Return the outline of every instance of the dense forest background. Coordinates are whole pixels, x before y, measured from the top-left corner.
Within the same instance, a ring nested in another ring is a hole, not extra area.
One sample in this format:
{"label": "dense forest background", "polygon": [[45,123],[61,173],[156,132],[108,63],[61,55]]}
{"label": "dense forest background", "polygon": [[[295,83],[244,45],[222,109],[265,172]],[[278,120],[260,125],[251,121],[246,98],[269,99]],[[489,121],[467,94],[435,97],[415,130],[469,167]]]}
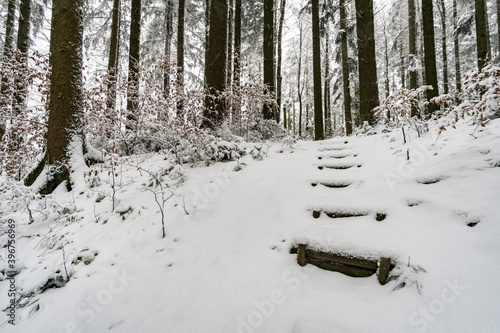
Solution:
{"label": "dense forest background", "polygon": [[0,23],[0,46],[3,51],[0,72],[2,79],[0,104],[1,172],[31,185],[42,175],[48,175],[39,190],[49,192],[70,176],[72,154],[80,150],[87,164],[102,160],[107,153],[126,155],[150,151],[169,151],[177,161],[236,159],[239,154],[220,142],[240,140],[247,141],[313,139],[317,140],[367,131],[378,122],[397,127],[405,124],[425,132],[425,119],[443,117],[443,129],[450,127],[461,117],[473,115],[479,124],[496,111],[499,70],[496,66],[500,52],[499,33],[500,3],[486,0],[374,0],[339,1],[327,0],[135,0],[79,1],[67,0],[2,0]]}

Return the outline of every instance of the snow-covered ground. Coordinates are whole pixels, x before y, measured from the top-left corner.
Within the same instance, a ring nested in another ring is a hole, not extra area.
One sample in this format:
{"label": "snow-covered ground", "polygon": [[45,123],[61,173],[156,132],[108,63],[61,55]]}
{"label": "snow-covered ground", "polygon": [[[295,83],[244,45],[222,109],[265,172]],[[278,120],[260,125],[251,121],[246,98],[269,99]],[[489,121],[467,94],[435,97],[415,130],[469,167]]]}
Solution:
{"label": "snow-covered ground", "polygon": [[[77,184],[72,194],[60,189],[53,195],[65,214],[43,220],[39,214],[30,225],[26,213],[19,211],[0,218],[16,220],[18,267],[22,268],[15,281],[19,295],[32,295],[21,300],[22,307],[17,309],[15,327],[8,324],[7,309],[0,319],[1,332],[269,332],[273,333],[356,332],[500,332],[500,148],[500,119],[472,134],[474,127],[462,124],[458,129],[445,131],[438,139],[434,129],[420,138],[413,132],[407,133],[408,144],[404,144],[401,130],[364,137],[336,138],[321,142],[298,142],[292,148],[271,143],[267,156],[261,161],[245,155],[243,170],[235,171],[236,162],[217,163],[208,167],[184,165],[184,181],[168,180],[174,196],[165,203],[166,238],[161,238],[161,215],[152,191],[160,192],[158,187],[148,187],[151,177],[144,171],[121,163],[117,170],[117,208],[112,213],[110,196],[99,196],[99,191],[111,193],[110,185],[105,183],[91,189],[85,184]],[[395,267],[390,281],[382,287],[374,275],[367,278],[354,278],[308,265],[300,267],[290,249],[300,243],[325,251],[369,258],[390,257]],[[163,155],[133,157],[127,164],[139,164],[143,170],[156,170],[167,165]],[[0,308],[8,308],[9,279],[0,282]],[[51,277],[60,277],[54,284],[63,285],[67,270],[71,278],[64,286],[39,292]],[[367,215],[349,218],[330,218],[324,212],[363,213]],[[7,244],[6,223],[2,227],[1,246]],[[350,184],[341,188],[331,188],[321,184]],[[318,219],[313,218],[312,210],[323,211]],[[0,260],[0,271],[6,271],[6,260]],[[376,221],[376,213],[387,215],[383,221]],[[347,170],[327,167],[350,166]]]}

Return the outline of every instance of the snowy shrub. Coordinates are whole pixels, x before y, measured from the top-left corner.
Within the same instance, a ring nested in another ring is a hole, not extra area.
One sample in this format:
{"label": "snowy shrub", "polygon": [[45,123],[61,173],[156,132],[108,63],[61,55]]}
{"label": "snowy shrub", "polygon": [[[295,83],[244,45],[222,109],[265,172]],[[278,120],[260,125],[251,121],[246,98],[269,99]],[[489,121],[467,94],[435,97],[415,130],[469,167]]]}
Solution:
{"label": "snowy shrub", "polygon": [[389,128],[409,127],[415,129],[419,135],[423,133],[427,132],[427,128],[423,121],[416,116],[412,116],[412,108],[415,114],[424,114],[427,103],[422,98],[427,90],[432,89],[432,86],[423,86],[416,89],[401,89],[395,92],[381,102],[379,106],[373,110],[375,116],[386,123]]}
{"label": "snowy shrub", "polygon": [[489,118],[498,114],[500,110],[500,67],[490,64],[479,71],[470,71],[465,78],[463,88],[463,93],[459,96],[462,102],[457,106],[447,106],[452,104],[448,95],[440,96],[436,97],[431,101],[437,104],[446,106],[443,112],[440,113],[440,133],[448,128],[455,128],[456,123],[461,119],[471,120],[478,126],[485,126]]}
{"label": "snowy shrub", "polygon": [[11,178],[11,177],[0,176],[0,216],[6,216],[13,213],[19,212],[25,214],[29,223],[33,223],[36,219],[40,218],[44,220],[48,219],[51,215],[61,214],[61,208],[51,196],[42,197],[39,193],[34,192],[31,188],[27,187]]}
{"label": "snowy shrub", "polygon": [[35,52],[24,55],[15,49],[8,57],[0,57],[0,77],[2,77],[2,94],[0,94],[0,169],[1,173],[14,177],[18,180],[22,180],[40,157],[45,147],[45,141],[44,137],[47,128],[46,123],[48,113],[49,81],[50,69],[47,56]]}

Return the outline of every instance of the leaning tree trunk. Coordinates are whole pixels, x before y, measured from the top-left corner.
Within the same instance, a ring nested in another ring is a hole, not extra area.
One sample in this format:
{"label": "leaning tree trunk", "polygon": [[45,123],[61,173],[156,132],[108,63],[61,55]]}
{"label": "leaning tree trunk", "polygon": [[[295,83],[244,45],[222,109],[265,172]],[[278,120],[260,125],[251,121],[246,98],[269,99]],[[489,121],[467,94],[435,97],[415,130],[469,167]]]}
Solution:
{"label": "leaning tree trunk", "polygon": [[226,0],[212,0],[210,11],[210,27],[207,60],[205,66],[205,74],[208,94],[205,98],[205,106],[204,115],[202,123],[203,128],[215,129],[220,127],[226,116],[225,101],[220,94],[224,92],[226,85],[226,75],[225,71],[227,58],[226,50],[228,6]]}
{"label": "leaning tree trunk", "polygon": [[321,70],[320,36],[319,23],[319,0],[312,0],[312,29],[313,51],[313,69],[314,91],[314,112],[315,134],[315,140],[323,140],[324,138],[323,111],[322,113],[322,93]]}
{"label": "leaning tree trunk", "polygon": [[481,71],[482,69],[489,60],[488,49],[488,37],[486,23],[486,19],[485,0],[475,0],[475,11],[476,33],[477,55],[478,70]]}
{"label": "leaning tree trunk", "polygon": [[352,134],[353,125],[352,124],[351,104],[350,87],[349,76],[348,53],[347,35],[346,28],[346,21],[345,4],[345,0],[340,0],[339,6],[340,14],[341,45],[342,63],[343,94],[344,100],[344,118],[346,129],[346,135],[348,136]]}
{"label": "leaning tree trunk", "polygon": [[50,77],[50,97],[49,107],[50,111],[48,123],[47,140],[47,146],[44,158],[38,166],[26,179],[26,184],[31,186],[45,167],[47,176],[41,189],[41,193],[50,193],[59,185],[65,181],[67,186],[71,188],[70,179],[70,161],[72,154],[81,154],[83,141],[82,128],[83,106],[82,77],[82,52],[83,30],[83,0],[53,0],[50,49],[50,63],[52,70]]}
{"label": "leaning tree trunk", "polygon": [[127,130],[134,130],[137,120],[139,89],[139,72],[140,50],[141,13],[141,0],[132,0],[131,13],[130,36],[129,61],[129,66],[127,96],[127,109],[128,113],[127,118]]}
{"label": "leaning tree trunk", "polygon": [[360,124],[366,121],[370,124],[374,124],[374,118],[372,110],[379,105],[378,87],[377,78],[377,71],[375,53],[374,19],[373,8],[373,0],[355,0],[357,16],[356,14],[356,20],[358,44],[359,80],[360,106]]}
{"label": "leaning tree trunk", "polygon": [[[439,96],[437,77],[436,63],[434,30],[433,7],[433,0],[422,0],[422,13],[424,41],[425,72],[425,79],[426,85],[432,86],[433,90],[427,90],[427,100],[429,101],[434,97]],[[437,105],[433,103],[428,103],[428,111],[430,115],[437,110]]]}
{"label": "leaning tree trunk", "polygon": [[116,102],[116,93],[117,71],[118,56],[119,36],[119,26],[120,4],[120,0],[113,0],[112,17],[111,30],[110,43],[110,47],[108,61],[108,87],[107,85],[108,94],[107,109],[114,110]]}
{"label": "leaning tree trunk", "polygon": [[177,104],[177,114],[180,115],[183,113],[184,103],[183,99],[184,91],[184,41],[185,19],[185,0],[179,0],[178,15],[177,45],[177,90],[178,88],[177,97],[178,97]]}
{"label": "leaning tree trunk", "polygon": [[[274,93],[275,89],[274,66],[274,15],[273,10],[274,0],[264,0],[264,35],[263,39],[264,41],[263,46],[264,66],[264,84],[266,85],[268,93]],[[264,119],[274,119],[274,111],[273,107],[265,103],[263,107],[263,113]]]}

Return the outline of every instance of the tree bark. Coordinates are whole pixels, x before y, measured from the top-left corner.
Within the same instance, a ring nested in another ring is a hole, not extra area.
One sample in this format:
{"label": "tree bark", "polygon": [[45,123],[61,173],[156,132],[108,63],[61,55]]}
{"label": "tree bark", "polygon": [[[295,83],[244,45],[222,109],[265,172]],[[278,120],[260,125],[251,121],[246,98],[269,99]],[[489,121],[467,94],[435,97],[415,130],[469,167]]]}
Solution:
{"label": "tree bark", "polygon": [[348,54],[347,34],[346,29],[346,21],[345,4],[345,0],[340,0],[339,4],[340,16],[341,43],[342,65],[343,92],[344,102],[344,117],[346,129],[346,135],[348,136],[352,134],[353,125],[352,122],[351,105],[350,86],[349,77]]}
{"label": "tree bark", "polygon": [[408,16],[409,38],[409,69],[410,67],[409,74],[410,78],[409,87],[411,89],[417,89],[417,76],[416,65],[418,62],[418,58],[416,46],[416,16],[415,5],[414,0],[408,0]]}
{"label": "tree bark", "polygon": [[[497,27],[497,38],[498,42],[497,47],[498,45],[497,52],[498,56],[500,56],[500,0],[496,0],[496,9]],[[453,0],[455,1],[457,0]]]}
{"label": "tree bark", "polygon": [[[12,55],[13,40],[14,42],[13,33],[14,24],[16,5],[16,0],[9,0],[8,5],[7,17],[5,25],[6,26],[3,53],[4,58],[10,59]],[[6,96],[5,95],[8,89],[8,83],[6,78],[2,76],[1,86],[0,91],[2,96]],[[5,133],[5,125],[1,123],[0,128],[0,141]],[[0,108],[6,107],[5,103],[0,104]]]}
{"label": "tree bark", "polygon": [[[427,100],[429,101],[434,97],[438,96],[439,94],[437,78],[434,30],[433,7],[433,0],[422,0],[422,12],[424,40],[425,73],[425,79],[426,85],[432,86],[433,89],[427,91]],[[434,103],[428,103],[428,111],[430,115],[438,108]]]}
{"label": "tree bark", "polygon": [[356,19],[358,43],[359,80],[360,100],[360,124],[366,121],[370,124],[374,124],[374,118],[372,110],[379,105],[378,87],[377,80],[377,71],[375,53],[374,19],[373,10],[373,0],[355,0],[357,14]]}
{"label": "tree bark", "polygon": [[227,28],[228,32],[227,45],[227,64],[226,77],[227,83],[226,81],[226,86],[230,89],[232,82],[232,76],[233,78],[232,70],[234,57],[233,54],[233,37],[234,15],[234,0],[228,0],[228,19]]}
{"label": "tree bark", "polygon": [[112,17],[111,29],[110,44],[110,48],[108,60],[108,98],[107,107],[112,110],[115,108],[116,98],[117,65],[118,61],[119,22],[120,8],[120,0],[113,0]]}
{"label": "tree bark", "polygon": [[129,69],[128,77],[127,100],[127,107],[128,115],[127,130],[133,130],[137,121],[139,90],[139,73],[140,51],[141,14],[141,0],[132,0],[131,13],[130,36],[129,61],[128,67]]}
{"label": "tree bark", "polygon": [[[17,49],[18,49],[17,60],[18,63],[23,65],[23,67],[27,69],[27,60],[26,58],[28,50],[29,44],[30,22],[31,14],[31,0],[21,0],[19,17],[18,24]],[[21,83],[17,78],[14,83],[15,87],[14,100],[15,102],[14,113],[19,114],[24,106],[25,102],[27,98],[28,91],[28,87],[23,87]],[[22,139],[21,137],[19,142],[21,145]]]}
{"label": "tree bark", "polygon": [[225,106],[225,100],[219,95],[226,89],[226,68],[227,56],[226,51],[228,6],[226,0],[212,0],[210,11],[210,26],[207,61],[205,65],[206,79],[208,94],[205,99],[205,103],[204,118],[201,127],[213,129],[220,127],[226,115]]}
{"label": "tree bark", "polygon": [[[276,113],[276,120],[279,124],[280,120],[280,110],[282,110],[282,67],[282,36],[285,12],[286,0],[281,0],[280,7],[280,20],[278,30],[278,40],[277,44],[278,49],[277,72],[277,102],[278,110]],[[286,117],[284,113],[283,118],[285,122]],[[286,129],[286,123],[285,126]]]}
{"label": "tree bark", "polygon": [[[264,0],[264,42],[263,46],[264,60],[264,83],[267,87],[268,92],[273,93],[275,92],[274,63],[274,15],[273,10],[274,0]],[[274,119],[274,109],[270,106],[264,103],[263,109],[263,113],[264,119]]]}
{"label": "tree bark", "polygon": [[166,30],[165,43],[165,47],[164,54],[165,52],[165,57],[169,63],[168,66],[169,66],[164,73],[163,81],[165,96],[168,96],[170,92],[170,71],[169,71],[171,59],[171,51],[173,32],[173,17],[174,5],[173,0],[166,0],[165,5],[165,26]]}
{"label": "tree bark", "polygon": [[323,111],[322,113],[322,95],[321,62],[320,32],[319,29],[319,0],[312,0],[312,30],[313,52],[313,69],[314,91],[314,106],[315,140],[323,140],[324,138]]}
{"label": "tree bark", "polygon": [[448,95],[449,90],[448,71],[448,67],[447,44],[447,35],[446,14],[446,10],[444,0],[440,0],[438,3],[438,7],[440,12],[441,26],[442,34],[441,38],[442,50],[443,74],[443,93]]}
{"label": "tree bark", "polygon": [[241,59],[240,61],[241,49],[241,31],[242,17],[241,13],[242,7],[242,0],[236,0],[235,5],[235,20],[234,25],[235,23],[234,40],[234,64],[233,81],[236,86],[240,86],[241,71],[240,67]]}
{"label": "tree bark", "polygon": [[[301,83],[302,59],[303,34],[303,30],[302,25],[299,21],[299,44],[298,67],[297,88],[297,92],[299,104],[299,115],[298,134],[300,138],[301,136],[301,132],[302,106],[303,108],[302,101],[302,96],[303,88]],[[295,106],[294,108],[294,134],[295,132]]]}
{"label": "tree bark", "polygon": [[[458,34],[454,34],[454,46],[455,68],[455,83],[457,92],[459,93],[462,91],[461,76],[460,51],[459,46]],[[453,0],[453,29],[456,30],[457,28],[457,0]],[[458,102],[458,97],[457,100]]]}
{"label": "tree bark", "polygon": [[488,37],[487,32],[486,21],[485,0],[475,0],[475,11],[476,33],[477,55],[478,70],[481,71],[482,69],[489,60],[488,49],[488,43],[487,41]]}
{"label": "tree bark", "polygon": [[[205,0],[205,68],[206,68],[208,60],[208,47],[209,41],[210,21],[210,10],[211,0]],[[207,88],[206,75],[206,70],[204,73],[204,87]]]}
{"label": "tree bark", "polygon": [[[177,110],[177,114],[180,115],[183,113],[184,104],[183,100],[184,88],[184,41],[185,19],[185,0],[179,0],[178,15],[177,45],[177,87],[178,91]],[[225,49],[225,43],[224,46]]]}
{"label": "tree bark", "polygon": [[332,129],[329,100],[330,92],[330,80],[329,75],[330,77],[329,50],[329,22],[330,21],[326,20],[325,25],[325,59],[324,88],[324,114],[325,138],[330,138],[332,133]]}
{"label": "tree bark", "polygon": [[48,174],[53,175],[41,189],[41,193],[51,193],[61,182],[68,181],[66,186],[70,187],[69,181],[70,177],[70,160],[71,154],[74,149],[82,150],[83,137],[82,132],[83,103],[82,82],[82,52],[83,30],[83,0],[53,0],[50,49],[51,53],[49,61],[52,68],[50,79],[50,100],[49,105],[50,113],[48,121],[47,144],[45,157],[36,169],[26,180],[26,184],[30,185],[34,182],[45,166],[49,168]]}

